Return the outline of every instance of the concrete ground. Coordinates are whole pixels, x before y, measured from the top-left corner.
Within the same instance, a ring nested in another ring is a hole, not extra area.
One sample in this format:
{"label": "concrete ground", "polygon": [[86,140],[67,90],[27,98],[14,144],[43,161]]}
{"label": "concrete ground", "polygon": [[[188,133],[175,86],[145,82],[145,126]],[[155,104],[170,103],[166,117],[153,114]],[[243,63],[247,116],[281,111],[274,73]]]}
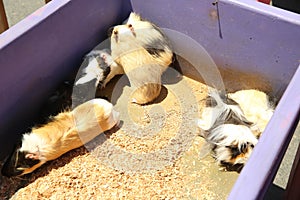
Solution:
{"label": "concrete ground", "polygon": [[12,26],[30,14],[36,10],[41,7],[45,4],[45,1],[43,0],[25,0],[27,1],[21,0],[13,0],[15,1],[7,0],[3,0],[8,20],[9,26]]}
{"label": "concrete ground", "polygon": [[[293,163],[293,160],[300,142],[300,124],[298,127],[293,137],[286,153],[275,178],[273,184],[270,188],[265,199],[282,199],[282,193],[286,187],[289,176],[290,171]],[[13,0],[15,1],[7,0],[3,0],[8,20],[9,26],[12,26],[17,23],[25,17],[45,4],[45,0],[26,0],[28,1],[20,0]]]}

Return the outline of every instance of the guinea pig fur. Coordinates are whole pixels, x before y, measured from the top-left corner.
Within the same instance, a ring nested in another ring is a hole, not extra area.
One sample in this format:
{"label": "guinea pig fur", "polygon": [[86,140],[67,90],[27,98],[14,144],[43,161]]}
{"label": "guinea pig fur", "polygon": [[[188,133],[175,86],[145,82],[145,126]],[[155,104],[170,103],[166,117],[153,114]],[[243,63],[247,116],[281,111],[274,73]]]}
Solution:
{"label": "guinea pig fur", "polygon": [[[252,123],[245,117],[243,112],[239,105],[235,102],[227,98],[226,97],[222,99],[221,96],[218,91],[214,90],[212,90],[209,94],[211,98],[210,97],[211,100],[216,102],[216,106],[212,107],[205,107],[202,113],[202,117],[198,121],[198,126],[203,130],[208,130],[215,126],[226,123],[229,124],[229,123],[236,124],[247,125],[251,125]],[[225,100],[227,104],[224,102]]]}
{"label": "guinea pig fur", "polygon": [[103,89],[109,81],[115,76],[119,74],[124,74],[123,68],[118,65],[118,64],[114,62],[110,54],[110,50],[108,49],[104,49],[102,50],[93,50],[85,56],[85,58],[82,64],[81,69],[83,66],[83,76],[78,79],[75,84],[76,85],[84,84],[93,80],[95,80],[95,87],[99,86]]}
{"label": "guinea pig fur", "polygon": [[141,104],[146,104],[152,101],[159,96],[161,89],[161,85],[159,84],[161,81],[161,75],[158,69],[156,64],[149,64],[135,69],[129,72],[129,75],[128,75],[133,91],[131,95],[133,104],[134,103]]}
{"label": "guinea pig fur", "polygon": [[2,174],[9,177],[26,174],[30,173],[48,161],[53,160],[59,157],[63,154],[71,150],[79,147],[88,142],[103,132],[112,128],[119,122],[119,113],[114,110],[112,104],[105,100],[101,99],[94,99],[81,104],[72,111],[66,111],[61,113],[56,116],[48,123],[40,127],[33,128],[30,133],[25,133],[22,138],[21,145],[17,147],[10,157],[6,161],[2,169]]}
{"label": "guinea pig fur", "polygon": [[253,123],[253,127],[252,125],[251,128],[256,136],[259,137],[264,130],[272,116],[274,112],[274,106],[270,103],[269,98],[264,92],[253,89],[249,89],[251,90],[241,90],[234,93],[229,93],[228,96],[230,98],[237,102],[242,110],[246,118]]}
{"label": "guinea pig fur", "polygon": [[[243,112],[239,106],[239,105],[227,98],[222,99],[220,94],[216,90],[210,91],[210,97],[216,102],[216,106],[212,107],[206,107],[202,113],[202,118],[198,122],[198,126],[202,129],[201,136],[205,138],[206,142],[209,144],[215,154],[215,158],[219,164],[226,164],[235,165],[239,164],[244,165],[251,154],[252,150],[258,141],[252,132],[250,128],[252,123],[246,119]],[[224,103],[225,100],[228,104]]]}
{"label": "guinea pig fur", "polygon": [[142,19],[137,13],[131,13],[126,24],[115,26],[113,29],[111,37],[111,46],[112,56],[115,62],[122,66],[126,75],[128,76],[131,86],[136,90],[132,96],[132,102],[139,104],[145,104],[152,101],[160,94],[161,86],[161,76],[162,74],[172,62],[173,58],[173,53],[166,37],[160,29],[152,23]]}
{"label": "guinea pig fur", "polygon": [[206,137],[206,141],[213,145],[213,150],[215,153],[215,158],[219,164],[228,164],[233,165],[240,164],[244,165],[247,161],[250,156],[255,145],[257,144],[258,140],[253,134],[249,127],[243,125],[227,124],[222,124],[210,130]]}

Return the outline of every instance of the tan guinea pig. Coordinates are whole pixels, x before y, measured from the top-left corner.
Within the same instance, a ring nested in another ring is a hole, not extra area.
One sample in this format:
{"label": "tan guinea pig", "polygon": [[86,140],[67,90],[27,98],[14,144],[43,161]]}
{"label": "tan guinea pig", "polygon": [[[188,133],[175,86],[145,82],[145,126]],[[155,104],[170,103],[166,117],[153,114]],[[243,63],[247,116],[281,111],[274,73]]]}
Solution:
{"label": "tan guinea pig", "polygon": [[152,23],[146,20],[143,20],[137,13],[131,13],[126,24],[115,26],[112,32],[111,39],[111,50],[112,56],[115,62],[123,67],[124,72],[128,77],[131,85],[135,91],[132,93],[132,103],[145,104],[151,102],[159,96],[161,88],[161,76],[162,74],[172,62],[173,58],[173,53],[166,37],[160,29]]}
{"label": "tan guinea pig", "polygon": [[66,111],[61,113],[56,116],[48,123],[40,127],[33,128],[31,132],[23,135],[21,146],[15,149],[15,150],[5,163],[2,169],[2,174],[9,177],[26,174],[30,173],[48,161],[53,160],[59,157],[63,154],[71,150],[79,147],[88,142],[103,132],[112,128],[119,122],[119,113],[114,110],[112,104],[105,100],[101,99],[94,99],[81,104],[72,111]]}

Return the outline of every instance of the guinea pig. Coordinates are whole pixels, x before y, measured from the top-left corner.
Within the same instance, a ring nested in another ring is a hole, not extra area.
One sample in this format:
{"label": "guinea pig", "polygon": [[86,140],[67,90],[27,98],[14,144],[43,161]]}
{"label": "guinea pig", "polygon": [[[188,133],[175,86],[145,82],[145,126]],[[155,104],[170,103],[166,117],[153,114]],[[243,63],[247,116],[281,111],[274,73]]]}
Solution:
{"label": "guinea pig", "polygon": [[110,129],[119,123],[119,113],[114,110],[112,104],[105,100],[101,99],[93,99],[82,104],[75,108],[74,110],[62,112],[57,115],[48,123],[42,126],[32,128],[31,132],[23,134],[21,142],[6,161],[2,169],[2,174],[9,177],[21,175],[30,173],[48,161],[53,160],[59,157],[63,154],[73,149],[77,148],[90,141],[98,135],[105,131]]}
{"label": "guinea pig", "polygon": [[119,66],[116,62],[114,62],[110,54],[110,50],[108,49],[105,49],[101,50],[93,50],[85,56],[84,60],[80,68],[84,68],[82,70],[83,74],[80,77],[75,83],[75,85],[77,85],[84,84],[88,82],[93,81],[95,82],[95,87],[97,87],[104,88],[109,81],[115,76],[119,74],[124,74],[123,68]]}
{"label": "guinea pig", "polygon": [[223,124],[215,127],[209,130],[206,136],[206,141],[211,144],[214,152],[214,156],[219,164],[225,165],[228,164],[233,166],[238,164],[243,166],[247,161],[251,154],[254,147],[258,141],[256,137],[253,134],[249,127],[244,125],[228,124]]}
{"label": "guinea pig", "polygon": [[127,75],[131,85],[134,90],[132,97],[131,102],[138,104],[144,104],[149,103],[159,96],[161,89],[161,75],[173,61],[173,54],[168,40],[163,32],[157,26],[150,22],[141,18],[137,13],[131,13],[126,23],[127,24],[118,25],[113,28],[111,38],[111,48],[112,56],[115,62],[122,66],[125,73]]}
{"label": "guinea pig", "polygon": [[247,161],[251,154],[254,147],[258,141],[256,137],[253,134],[249,127],[244,125],[228,124],[223,124],[210,129],[206,136],[206,141],[212,145],[212,149],[215,153],[214,156],[219,164],[226,164],[235,165],[239,164],[244,165]]}
{"label": "guinea pig", "polygon": [[[213,107],[206,107],[202,113],[202,118],[198,122],[198,126],[202,129],[201,136],[204,137],[209,146],[214,153],[214,156],[219,164],[232,166],[237,165],[243,166],[246,162],[251,154],[254,147],[258,141],[252,132],[250,128],[253,124],[245,117],[243,112],[238,104],[230,99],[226,98],[222,99],[220,94],[217,91],[213,90],[210,94],[211,99],[217,104]],[[227,103],[223,102],[226,101]]]}
{"label": "guinea pig", "polygon": [[253,89],[248,89],[250,90],[241,90],[234,93],[230,93],[229,92],[228,97],[238,103],[246,118],[253,123],[253,126],[250,127],[258,139],[262,133],[267,125],[272,116],[274,112],[274,105],[272,105],[267,94],[261,91]]}

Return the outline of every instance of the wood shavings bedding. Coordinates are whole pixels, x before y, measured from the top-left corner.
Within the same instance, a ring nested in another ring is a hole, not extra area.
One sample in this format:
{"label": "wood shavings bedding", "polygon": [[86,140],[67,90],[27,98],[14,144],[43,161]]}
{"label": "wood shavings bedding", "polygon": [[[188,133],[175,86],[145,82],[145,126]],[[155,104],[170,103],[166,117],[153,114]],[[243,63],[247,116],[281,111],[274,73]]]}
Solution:
{"label": "wood shavings bedding", "polygon": [[[190,124],[183,123],[184,120],[192,120],[194,116],[187,116],[187,113],[192,111],[198,115],[204,105],[203,99],[208,95],[206,85],[184,77],[183,80],[192,91],[196,102],[199,106],[192,104],[187,108],[182,108],[181,103],[178,99],[178,92],[174,89],[178,84],[165,85],[168,90],[166,97],[159,102],[151,105],[143,106],[125,104],[122,95],[116,103],[116,109],[127,109],[130,114],[120,115],[124,123],[120,130],[113,130],[100,136],[84,147],[79,148],[67,153],[58,159],[50,162],[38,169],[34,173],[18,178],[9,179],[0,176],[1,184],[0,199],[110,199],[225,199],[229,193],[238,175],[236,172],[221,172],[218,166],[210,156],[200,160],[198,154],[205,141],[197,135],[197,130]],[[156,152],[168,146],[172,141],[176,144],[176,142],[186,142],[185,146],[177,147],[178,152],[170,161],[168,157],[159,157],[152,170],[147,170],[146,161],[135,163],[125,157],[118,157],[118,151],[126,152],[132,155],[147,155],[152,152]],[[180,129],[187,131],[177,141],[173,141]],[[154,126],[146,126],[154,121],[159,122]],[[108,163],[109,154],[114,162]],[[110,145],[114,145],[115,149],[109,149]],[[124,87],[124,93],[129,92]],[[186,90],[179,90],[180,94]],[[141,131],[140,135],[135,131]],[[131,124],[127,121],[136,122]],[[146,127],[146,131],[142,131]]]}

